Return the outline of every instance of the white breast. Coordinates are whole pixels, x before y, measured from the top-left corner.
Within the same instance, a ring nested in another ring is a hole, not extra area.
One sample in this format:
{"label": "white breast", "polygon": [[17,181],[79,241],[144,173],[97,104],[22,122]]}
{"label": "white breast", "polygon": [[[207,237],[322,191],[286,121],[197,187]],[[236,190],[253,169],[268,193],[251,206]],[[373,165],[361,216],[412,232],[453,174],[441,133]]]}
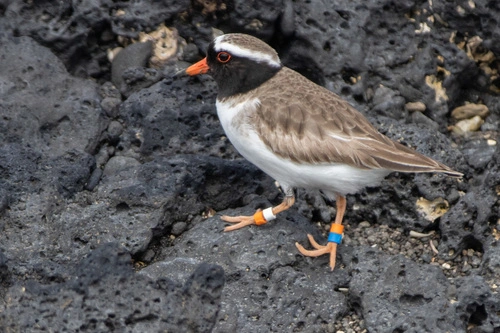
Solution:
{"label": "white breast", "polygon": [[338,193],[344,195],[357,192],[364,187],[376,185],[391,172],[383,169],[373,170],[364,170],[342,164],[330,163],[315,164],[303,163],[297,163],[279,156],[270,151],[253,128],[251,116],[253,110],[259,106],[260,101],[256,98],[248,101],[236,103],[216,101],[218,116],[228,138],[242,156],[279,182],[284,188],[291,187],[296,187],[322,190],[327,193]]}

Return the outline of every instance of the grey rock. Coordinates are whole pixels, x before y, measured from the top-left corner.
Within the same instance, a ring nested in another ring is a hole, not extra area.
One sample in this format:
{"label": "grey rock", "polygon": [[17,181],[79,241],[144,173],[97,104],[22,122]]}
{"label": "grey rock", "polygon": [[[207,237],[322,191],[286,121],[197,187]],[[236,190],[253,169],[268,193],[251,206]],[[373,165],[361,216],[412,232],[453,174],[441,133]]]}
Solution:
{"label": "grey rock", "polygon": [[159,70],[153,68],[137,67],[129,67],[122,73],[123,81],[120,87],[120,91],[125,97],[129,97],[133,93],[139,91],[143,88],[148,87],[161,80],[163,76],[163,72]]}
{"label": "grey rock", "polygon": [[[144,275],[134,274],[129,253],[115,244],[105,244],[93,251],[76,266],[74,272],[61,281],[55,281],[50,285],[45,285],[33,280],[26,281],[26,288],[16,284],[6,295],[10,301],[1,305],[0,319],[4,329],[15,331],[45,330],[62,331],[66,330],[119,331],[142,332],[163,331],[206,332],[212,330],[219,309],[221,292],[224,285],[224,274],[220,266],[204,264],[199,265],[183,284],[163,277],[153,281]],[[32,315],[26,316],[26,311]]]}
{"label": "grey rock", "polygon": [[181,13],[185,12],[190,8],[191,2],[188,0],[170,0],[162,2],[148,1],[142,0],[140,1],[124,4],[123,3],[124,14],[113,18],[111,21],[112,29],[115,34],[133,38],[137,38],[139,32],[148,30],[148,28],[155,28],[165,22],[170,22],[176,17],[181,16]]}
{"label": "grey rock", "polygon": [[227,140],[220,140],[224,134],[217,119],[214,104],[215,83],[209,78],[201,78],[204,87],[196,92],[187,90],[186,85],[191,85],[196,79],[166,77],[166,79],[150,87],[130,96],[125,102],[120,105],[119,114],[120,118],[126,123],[127,127],[120,139],[119,148],[126,151],[131,147],[138,147],[141,154],[148,156],[154,152],[162,152],[168,155],[204,152],[208,147],[211,155],[220,156],[228,156],[233,149]]}
{"label": "grey rock", "polygon": [[463,149],[464,153],[467,157],[467,161],[469,165],[476,169],[481,170],[485,168],[492,159],[494,154],[498,148],[497,149],[497,145],[491,146],[487,144],[486,140],[471,140],[465,144]]}
{"label": "grey rock", "polygon": [[293,1],[289,0],[285,0],[287,1],[284,1],[284,7],[280,22],[280,29],[284,36],[288,37],[292,36],[295,30],[295,17],[294,12]]}
{"label": "grey rock", "polygon": [[99,183],[103,173],[103,170],[100,168],[95,168],[92,172],[86,184],[85,185],[85,190],[90,191],[92,191],[98,184]]}
{"label": "grey rock", "polygon": [[[238,1],[211,11],[206,2],[176,1],[150,1],[116,2],[93,0],[68,2],[4,1],[0,8],[0,96],[0,331],[25,331],[35,327],[65,331],[215,331],[219,332],[318,331],[445,331],[495,332],[500,327],[498,297],[494,290],[498,280],[498,242],[494,236],[498,214],[496,187],[500,182],[500,151],[478,145],[476,136],[456,138],[448,132],[450,110],[467,102],[486,104],[491,111],[477,136],[498,137],[500,99],[490,88],[499,86],[459,44],[480,35],[485,49],[497,54],[499,8],[487,0],[461,4],[443,1],[336,1],[302,2]],[[218,123],[214,105],[217,88],[209,76],[190,78],[177,74],[187,64],[175,62],[158,71],[136,66],[122,72],[126,82],[125,101],[110,81],[111,65],[106,58],[106,50],[118,46],[117,35],[135,39],[140,31],[155,29],[160,22],[175,28],[191,45],[187,61],[203,55],[216,27],[226,32],[249,32],[265,39],[277,49],[284,63],[347,99],[387,135],[466,174],[462,181],[440,176],[393,174],[379,186],[349,197],[345,223],[348,230],[365,220],[364,238],[339,247],[337,270],[329,272],[326,257],[305,258],[298,254],[293,241],[309,247],[304,234],[311,231],[320,243],[326,241],[321,235],[336,212],[331,203],[316,193],[297,190],[297,205],[268,225],[223,234],[220,213],[252,214],[256,209],[278,204],[283,198],[271,179],[239,157]],[[422,196],[430,200],[441,196],[450,202],[450,211],[432,224],[417,214],[414,202]],[[409,231],[436,231],[439,254],[415,258],[425,245],[414,242],[399,243]],[[423,118],[405,113],[403,104],[421,100],[427,107]],[[447,100],[439,99],[426,81],[434,75],[446,90]],[[352,245],[371,241],[380,251]],[[474,253],[464,266],[462,250]],[[393,254],[400,247],[410,259]],[[131,271],[131,258],[137,270],[146,265],[138,274]],[[375,232],[381,224],[387,225],[387,232]],[[122,247],[101,246],[112,241]],[[124,157],[129,163],[112,165]],[[218,215],[204,219],[214,209]]]}
{"label": "grey rock", "polygon": [[153,44],[150,40],[146,42],[140,42],[131,44],[120,51],[115,57],[112,62],[112,68],[111,79],[113,83],[122,93],[126,89],[125,85],[125,81],[123,77],[125,71],[130,68],[141,67],[146,67],[150,57],[151,57]]}
{"label": "grey rock", "polygon": [[485,276],[490,276],[494,279],[500,275],[500,245],[498,240],[496,240],[491,242],[491,247],[490,245],[486,250],[483,258],[482,267]]}
{"label": "grey rock", "polygon": [[440,229],[446,236],[439,245],[438,249],[443,257],[447,257],[450,250],[454,251],[452,257],[459,253],[464,249],[473,249],[482,253],[487,252],[494,249],[486,244],[491,244],[492,239],[489,232],[490,228],[488,223],[497,213],[491,208],[496,199],[496,194],[493,189],[486,185],[490,180],[487,174],[486,176],[478,176],[473,180],[466,194],[460,198],[458,202],[452,207],[448,213],[441,217],[440,225]]}
{"label": "grey rock", "polygon": [[[160,262],[147,267],[142,273],[154,278],[163,272],[169,272],[169,277],[173,279],[181,278],[196,265],[201,262],[221,263],[226,275],[226,285],[223,291],[220,314],[213,332],[258,332],[279,331],[286,327],[298,330],[324,331],[328,323],[333,321],[346,310],[346,297],[340,292],[335,291],[335,287],[344,285],[347,277],[345,272],[339,270],[332,274],[326,264],[328,258],[309,259],[301,256],[294,245],[295,240],[306,244],[305,233],[312,233],[318,240],[322,239],[317,230],[308,221],[291,211],[279,216],[277,220],[260,227],[251,227],[228,233],[221,232],[224,224],[220,219],[220,215],[201,221],[175,241],[174,246],[164,249]],[[269,202],[255,201],[249,206],[239,209],[220,212],[228,215],[252,214],[256,207],[270,206]],[[248,287],[241,288],[242,284]]]}
{"label": "grey rock", "polygon": [[361,248],[353,251],[349,260],[353,273],[349,286],[349,301],[361,312],[367,326],[373,332],[393,332],[397,331],[412,332],[465,332],[466,326],[451,304],[451,299],[446,295],[450,284],[440,269],[429,265],[419,265],[400,256],[386,256],[373,249]]}
{"label": "grey rock", "polygon": [[106,97],[101,101],[101,106],[108,117],[113,118],[117,117],[118,111],[118,106],[121,104],[122,100],[118,98]]}
{"label": "grey rock", "polygon": [[70,150],[64,155],[52,161],[58,167],[53,170],[54,184],[58,192],[64,197],[70,197],[83,190],[86,185],[95,166],[95,160],[93,156],[88,154]]}
{"label": "grey rock", "polygon": [[[82,191],[95,166],[93,155],[106,122],[102,117],[95,83],[72,77],[67,72],[59,59],[46,48],[37,44],[34,40],[28,37],[3,37],[2,39],[1,56],[3,60],[0,65],[3,81],[13,83],[6,85],[11,89],[2,91],[1,109],[2,117],[0,138],[3,144],[0,148],[3,152],[0,164],[3,171],[2,188],[7,190],[3,195],[6,206],[11,209],[7,217],[25,221],[49,215],[60,208],[59,204],[63,198],[70,198],[77,192]],[[32,211],[25,211],[25,206],[32,207]],[[50,78],[49,85],[46,78]]]}
{"label": "grey rock", "polygon": [[185,230],[187,226],[188,225],[184,222],[178,222],[173,225],[171,232],[174,236],[178,236],[182,234]]}
{"label": "grey rock", "polygon": [[[101,64],[107,62],[106,57],[107,47],[101,47],[97,44],[100,42],[108,46],[116,47],[118,45],[109,45],[109,34],[116,35],[137,39],[140,31],[156,28],[159,24],[172,20],[181,13],[187,11],[190,5],[190,0],[174,0],[159,2],[144,0],[120,4],[118,7],[113,3],[106,0],[92,0],[83,2],[43,3],[28,3],[13,1],[6,6],[5,11],[9,15],[9,20],[2,24],[6,31],[16,30],[18,35],[25,36],[31,36],[41,43],[50,47],[53,52],[58,54],[60,58],[70,72],[79,76],[89,76],[98,77],[109,71],[110,66]],[[122,15],[116,15],[117,10],[122,10]],[[51,17],[47,22],[46,17]]]}
{"label": "grey rock", "polygon": [[500,326],[500,317],[492,315],[500,309],[500,299],[492,294],[491,290],[485,282],[483,278],[479,276],[467,276],[469,277],[458,278],[455,282],[457,286],[456,293],[456,298],[458,302],[454,305],[458,314],[467,320],[469,327],[474,327],[473,332],[495,332]]}
{"label": "grey rock", "polygon": [[103,100],[107,98],[114,99],[121,99],[121,95],[118,89],[115,85],[109,81],[105,81],[99,88],[99,93]]}
{"label": "grey rock", "polygon": [[103,171],[103,176],[111,176],[119,173],[123,170],[134,168],[141,163],[136,159],[132,157],[122,156],[115,156],[110,158],[105,167]]}
{"label": "grey rock", "polygon": [[[7,215],[2,218],[2,245],[8,259],[25,264],[10,268],[15,276],[33,273],[34,265],[49,256],[52,268],[36,273],[42,276],[65,276],[65,267],[101,244],[109,242],[119,243],[139,260],[152,260],[162,249],[148,249],[154,238],[170,233],[173,225],[179,222],[187,224],[187,228],[208,207],[218,210],[239,205],[249,194],[259,190],[265,190],[270,200],[278,195],[270,179],[267,184],[262,173],[247,163],[226,161],[219,158],[199,157],[188,155],[153,160],[140,165],[135,159],[118,156],[113,157],[106,166],[99,184],[95,186],[92,193],[80,192],[66,199],[54,188],[27,195],[20,195],[11,205]],[[234,194],[230,188],[242,187]],[[30,232],[19,232],[19,227]],[[39,171],[31,172],[36,176]]]}
{"label": "grey rock", "polygon": [[123,132],[123,126],[120,122],[116,121],[111,121],[108,127],[107,131],[110,138],[110,140],[117,140],[119,137]]}
{"label": "grey rock", "polygon": [[271,2],[266,5],[268,6],[263,6],[243,0],[235,0],[232,9],[229,13],[230,19],[244,32],[259,36],[264,39],[269,39],[276,33],[275,29],[277,20],[279,19],[283,12],[283,1],[281,0]]}
{"label": "grey rock", "polygon": [[[75,150],[93,153],[106,121],[102,119],[96,85],[91,82],[76,78],[69,75],[60,60],[46,48],[38,44],[32,39],[28,37],[14,37],[1,39],[0,57],[3,59],[0,63],[0,72],[4,82],[9,82],[8,89],[0,91],[1,98],[0,105],[3,118],[0,138],[2,142],[30,142],[30,147],[52,158],[62,155],[68,150]],[[46,82],[50,77],[50,85]]]}
{"label": "grey rock", "polygon": [[375,89],[375,92],[373,98],[373,102],[374,106],[372,110],[373,112],[396,119],[404,119],[408,117],[408,111],[404,108],[405,100],[400,96],[398,92],[384,86],[380,86]]}
{"label": "grey rock", "polygon": [[[440,15],[447,23],[451,29],[458,29],[458,31],[468,31],[487,32],[484,37],[486,46],[491,49],[497,54],[499,53],[498,45],[493,42],[494,38],[500,34],[500,29],[498,23],[498,18],[490,5],[491,3],[485,0],[475,1],[475,6],[472,8],[468,6],[463,6],[462,12],[457,11],[456,8],[452,4],[445,1],[438,1],[434,7],[434,11]],[[485,20],[479,19],[481,18],[488,18]],[[498,10],[498,7],[492,7]]]}
{"label": "grey rock", "polygon": [[182,60],[191,63],[193,63],[201,59],[200,58],[200,57],[198,49],[196,45],[192,43],[189,43],[184,47],[182,55]]}
{"label": "grey rock", "polygon": [[413,112],[411,115],[411,121],[416,124],[420,124],[434,131],[439,131],[439,124],[434,121],[422,113],[420,112]]}

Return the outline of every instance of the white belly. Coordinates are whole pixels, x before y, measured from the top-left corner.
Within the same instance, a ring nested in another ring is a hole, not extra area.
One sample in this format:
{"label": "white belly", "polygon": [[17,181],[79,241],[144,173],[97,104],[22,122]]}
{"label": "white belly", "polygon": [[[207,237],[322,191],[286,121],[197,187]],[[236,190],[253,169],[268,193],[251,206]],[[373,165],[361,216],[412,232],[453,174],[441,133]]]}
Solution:
{"label": "white belly", "polygon": [[217,101],[217,110],[220,121],[228,138],[242,156],[279,182],[284,188],[295,187],[322,190],[326,193],[338,193],[344,195],[357,192],[365,187],[378,185],[383,178],[391,172],[383,169],[373,170],[365,170],[342,164],[330,163],[314,164],[304,163],[300,164],[276,155],[269,150],[249,123],[245,118],[245,108],[258,106],[259,101],[256,99],[249,103],[233,105],[230,109],[228,104]]}

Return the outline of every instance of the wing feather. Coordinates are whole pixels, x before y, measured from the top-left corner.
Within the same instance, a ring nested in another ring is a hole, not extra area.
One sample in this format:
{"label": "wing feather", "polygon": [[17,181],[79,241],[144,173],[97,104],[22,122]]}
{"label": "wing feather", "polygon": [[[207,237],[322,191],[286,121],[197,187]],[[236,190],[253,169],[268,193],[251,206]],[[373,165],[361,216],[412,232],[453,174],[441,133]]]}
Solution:
{"label": "wing feather", "polygon": [[342,163],[362,169],[384,169],[403,172],[444,172],[453,176],[461,176],[460,173],[409,148],[391,140],[377,131],[364,116],[337,95],[317,85],[290,69],[284,68],[269,81],[272,86],[278,83],[283,88],[278,93],[273,89],[257,88],[261,103],[255,110],[257,123],[255,129],[268,148],[278,155],[296,162],[316,164],[323,163]]}

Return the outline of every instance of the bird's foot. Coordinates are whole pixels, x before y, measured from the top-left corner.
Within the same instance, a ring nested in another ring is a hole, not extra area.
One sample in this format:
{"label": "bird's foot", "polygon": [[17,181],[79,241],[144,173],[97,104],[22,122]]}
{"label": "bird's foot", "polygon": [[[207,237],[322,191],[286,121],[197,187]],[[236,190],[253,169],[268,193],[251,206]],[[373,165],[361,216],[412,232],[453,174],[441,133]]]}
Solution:
{"label": "bird's foot", "polygon": [[295,199],[292,190],[291,194],[287,194],[282,203],[275,207],[269,207],[263,210],[259,209],[256,212],[253,216],[231,216],[223,215],[221,218],[223,221],[236,224],[225,228],[224,231],[231,231],[235,230],[254,224],[259,226],[275,219],[277,214],[286,210],[290,208],[294,203]]}
{"label": "bird's foot", "polygon": [[329,265],[332,271],[335,267],[336,257],[337,243],[328,241],[327,245],[321,245],[317,243],[314,239],[312,235],[308,234],[307,236],[311,244],[316,250],[307,250],[301,245],[297,241],[295,244],[300,253],[306,256],[311,257],[315,257],[319,256],[330,253],[330,260]]}
{"label": "bird's foot", "polygon": [[224,228],[224,232],[236,230],[253,224],[257,224],[255,222],[254,216],[230,216],[224,215],[220,217],[223,221],[231,223],[235,223],[237,224],[233,225]]}
{"label": "bird's foot", "polygon": [[221,218],[223,221],[231,223],[236,223],[235,225],[231,226],[225,228],[224,231],[231,231],[239,229],[252,224],[259,225],[265,224],[269,221],[276,219],[276,215],[273,213],[273,209],[274,208],[270,207],[263,210],[259,209],[256,212],[253,216],[235,216],[235,217],[223,215]]}

